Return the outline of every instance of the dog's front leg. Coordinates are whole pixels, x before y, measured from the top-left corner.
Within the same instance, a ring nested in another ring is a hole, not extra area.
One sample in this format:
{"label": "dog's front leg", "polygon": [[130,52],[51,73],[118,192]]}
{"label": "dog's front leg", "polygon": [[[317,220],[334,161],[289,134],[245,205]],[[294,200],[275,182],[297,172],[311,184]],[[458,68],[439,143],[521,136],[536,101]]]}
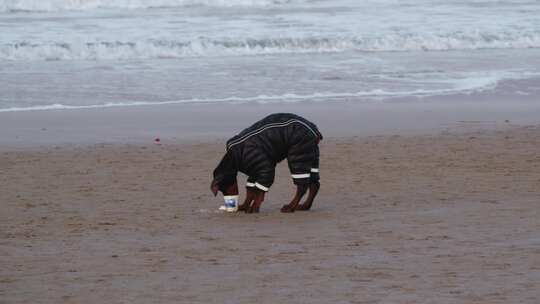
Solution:
{"label": "dog's front leg", "polygon": [[255,193],[255,198],[253,203],[250,208],[246,209],[246,213],[259,213],[259,210],[261,205],[264,200],[265,196],[265,192],[257,189],[258,190],[254,190],[256,194]]}
{"label": "dog's front leg", "polygon": [[256,195],[256,193],[253,187],[246,187],[246,197],[244,202],[238,207],[238,211],[243,211],[248,212],[250,209],[252,201],[255,199]]}
{"label": "dog's front leg", "polygon": [[292,212],[294,212],[298,206],[300,201],[304,195],[307,191],[308,187],[307,185],[297,185],[297,190],[295,195],[291,202],[287,205],[285,205],[281,208],[281,212],[287,213]]}
{"label": "dog's front leg", "polygon": [[300,210],[305,211],[310,210],[311,207],[314,200],[317,195],[320,188],[320,184],[317,180],[317,182],[312,182],[309,186],[309,193],[308,197],[304,203],[298,206],[297,210]]}

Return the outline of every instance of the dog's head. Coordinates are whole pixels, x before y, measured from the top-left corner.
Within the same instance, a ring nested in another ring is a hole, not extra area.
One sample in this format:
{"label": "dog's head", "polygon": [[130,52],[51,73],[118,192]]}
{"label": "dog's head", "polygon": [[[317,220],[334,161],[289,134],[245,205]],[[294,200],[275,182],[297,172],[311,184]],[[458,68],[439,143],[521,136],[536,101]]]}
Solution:
{"label": "dog's head", "polygon": [[226,153],[226,154],[216,168],[213,173],[213,179],[210,186],[210,189],[215,197],[219,190],[225,195],[238,195],[237,176],[237,171],[235,170],[234,161],[230,153]]}
{"label": "dog's head", "polygon": [[236,178],[236,175],[219,175],[214,177],[213,181],[211,182],[210,189],[215,197],[217,194],[219,190],[225,195],[238,195],[238,186]]}

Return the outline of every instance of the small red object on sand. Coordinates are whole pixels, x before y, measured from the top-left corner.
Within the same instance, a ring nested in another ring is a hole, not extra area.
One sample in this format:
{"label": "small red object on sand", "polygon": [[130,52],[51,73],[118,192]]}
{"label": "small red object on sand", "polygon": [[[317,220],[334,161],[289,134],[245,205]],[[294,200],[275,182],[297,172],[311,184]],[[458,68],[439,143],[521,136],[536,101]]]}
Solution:
{"label": "small red object on sand", "polygon": [[161,142],[160,138],[155,138],[154,143],[158,145],[162,144],[161,143]]}

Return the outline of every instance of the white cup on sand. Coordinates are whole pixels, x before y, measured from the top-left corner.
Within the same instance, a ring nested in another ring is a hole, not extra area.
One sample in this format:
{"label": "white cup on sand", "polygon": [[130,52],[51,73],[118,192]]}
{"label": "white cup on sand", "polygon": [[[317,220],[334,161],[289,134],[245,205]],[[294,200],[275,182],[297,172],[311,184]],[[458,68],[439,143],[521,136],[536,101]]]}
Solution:
{"label": "white cup on sand", "polygon": [[224,206],[220,206],[219,210],[221,210],[229,212],[237,212],[238,210],[238,200],[239,196],[237,195],[233,195],[229,196],[224,196],[224,202],[225,202]]}

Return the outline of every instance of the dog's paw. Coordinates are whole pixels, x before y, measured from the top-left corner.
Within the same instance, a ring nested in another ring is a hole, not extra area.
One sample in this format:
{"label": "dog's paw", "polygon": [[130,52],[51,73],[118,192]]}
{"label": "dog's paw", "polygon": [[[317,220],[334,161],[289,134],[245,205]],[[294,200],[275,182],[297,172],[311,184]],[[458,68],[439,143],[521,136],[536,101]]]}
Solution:
{"label": "dog's paw", "polygon": [[300,205],[296,208],[296,210],[301,211],[306,211],[310,210],[311,206],[311,205],[302,204]]}
{"label": "dog's paw", "polygon": [[259,209],[253,208],[254,207],[250,207],[246,209],[245,212],[246,213],[259,213]]}
{"label": "dog's paw", "polygon": [[295,209],[288,205],[284,205],[281,209],[281,212],[284,213],[291,213],[295,211]]}

